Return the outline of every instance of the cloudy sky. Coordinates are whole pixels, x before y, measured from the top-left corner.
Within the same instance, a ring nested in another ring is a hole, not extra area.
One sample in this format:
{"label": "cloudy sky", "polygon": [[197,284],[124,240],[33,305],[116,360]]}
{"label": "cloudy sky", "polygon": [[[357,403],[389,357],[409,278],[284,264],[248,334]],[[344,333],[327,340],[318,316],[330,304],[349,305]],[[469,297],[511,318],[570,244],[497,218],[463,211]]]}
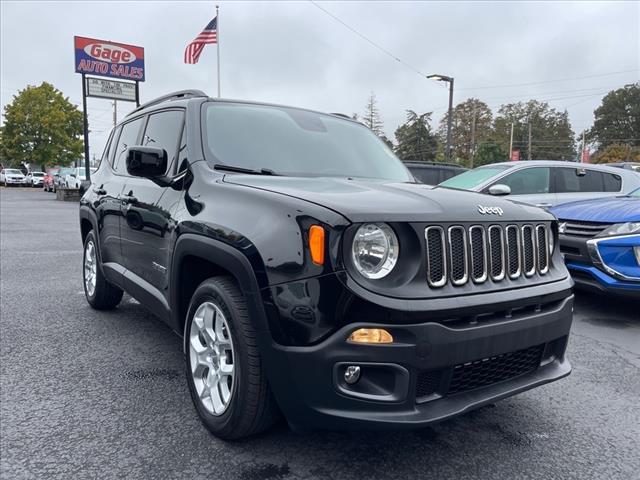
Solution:
{"label": "cloudy sky", "polygon": [[[433,111],[436,124],[447,107],[446,85],[426,79],[423,74],[442,73],[455,77],[455,103],[474,96],[487,102],[495,110],[503,103],[535,98],[548,101],[555,109],[568,110],[574,130],[578,133],[592,124],[593,110],[606,92],[640,79],[640,3],[636,2],[342,2],[258,2],[220,1],[222,96],[302,106],[329,112],[361,113],[371,91],[376,94],[388,137],[403,120],[406,110]],[[141,85],[142,102],[174,90],[197,87],[214,96],[216,89],[216,47],[206,47],[198,65],[183,65],[183,50],[214,15],[215,2],[183,2],[135,1],[107,2],[1,1],[1,99],[3,107],[24,85],[50,81],[74,102],[81,105],[81,79],[74,71],[73,36],[78,35],[144,46],[146,62],[146,82]],[[113,121],[110,100],[88,99],[92,152],[99,156]],[[120,119],[134,104],[118,102]],[[369,40],[363,39],[347,27],[351,27]]]}

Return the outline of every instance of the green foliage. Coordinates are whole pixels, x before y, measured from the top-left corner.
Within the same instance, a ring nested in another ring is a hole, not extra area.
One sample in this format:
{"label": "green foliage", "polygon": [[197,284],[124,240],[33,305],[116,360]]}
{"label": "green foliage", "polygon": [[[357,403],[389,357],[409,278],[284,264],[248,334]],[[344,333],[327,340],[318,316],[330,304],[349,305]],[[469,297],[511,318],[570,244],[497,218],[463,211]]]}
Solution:
{"label": "green foliage", "polygon": [[419,115],[411,110],[407,110],[407,121],[396,129],[395,134],[397,145],[395,149],[396,154],[402,161],[435,161],[438,145],[436,134],[432,132],[430,124],[432,111]]}
{"label": "green foliage", "polygon": [[25,163],[36,164],[44,168],[55,165],[67,165],[81,157],[83,150],[83,114],[58,90],[51,84],[44,82],[39,86],[28,86],[17,94],[4,110],[5,122],[1,129],[0,144],[0,158],[4,165],[16,166]]}
{"label": "green foliage", "polygon": [[502,149],[499,143],[494,140],[488,139],[478,143],[474,159],[474,167],[493,163],[502,162],[508,160],[508,152]]}
{"label": "green foliage", "polygon": [[504,151],[508,151],[511,125],[514,124],[513,148],[521,151],[521,159],[528,159],[528,126],[531,122],[531,136],[532,140],[531,159],[568,160],[576,158],[575,136],[570,124],[567,111],[559,112],[552,108],[545,102],[531,100],[529,101],[502,105],[499,110],[494,122],[494,136]]}
{"label": "green foliage", "polygon": [[610,92],[603,98],[602,103],[594,112],[595,119],[593,126],[587,134],[590,140],[598,144],[601,148],[618,143],[622,143],[633,146],[640,146],[640,83],[635,83]]}
{"label": "green foliage", "polygon": [[591,163],[609,163],[629,161],[636,162],[640,162],[640,147],[635,147],[625,144],[611,144],[598,152],[598,153],[591,158]]}
{"label": "green foliage", "polygon": [[[487,104],[475,98],[470,98],[455,106],[453,111],[452,132],[452,157],[457,159],[461,163],[470,167],[473,147],[478,148],[480,142],[489,138],[492,134],[492,121],[493,117],[492,112]],[[438,137],[441,144],[446,146],[447,133],[448,111],[441,120],[438,131]],[[474,136],[472,133],[474,126],[474,116],[475,118],[475,141],[473,141]]]}

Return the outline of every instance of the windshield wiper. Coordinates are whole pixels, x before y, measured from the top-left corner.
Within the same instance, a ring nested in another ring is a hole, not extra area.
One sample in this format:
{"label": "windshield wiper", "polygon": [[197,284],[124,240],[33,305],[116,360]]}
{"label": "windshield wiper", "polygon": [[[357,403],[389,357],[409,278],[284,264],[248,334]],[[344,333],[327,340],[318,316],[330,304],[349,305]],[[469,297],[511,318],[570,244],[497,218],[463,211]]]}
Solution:
{"label": "windshield wiper", "polygon": [[270,169],[264,168],[257,170],[235,166],[222,164],[215,164],[214,169],[223,171],[227,171],[231,172],[251,174],[258,175],[278,175],[274,171]]}

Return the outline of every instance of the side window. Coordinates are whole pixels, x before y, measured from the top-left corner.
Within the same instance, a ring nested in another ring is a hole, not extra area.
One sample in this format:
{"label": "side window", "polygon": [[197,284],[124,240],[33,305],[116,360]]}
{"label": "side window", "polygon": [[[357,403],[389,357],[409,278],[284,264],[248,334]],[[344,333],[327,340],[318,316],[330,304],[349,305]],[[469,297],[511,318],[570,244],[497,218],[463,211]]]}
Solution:
{"label": "side window", "polygon": [[589,192],[616,192],[621,190],[621,178],[617,175],[579,167],[577,168],[561,168],[557,170],[556,183],[556,189],[558,193]]}
{"label": "side window", "polygon": [[126,165],[125,163],[126,151],[129,146],[136,145],[139,132],[144,120],[144,116],[123,125],[121,131],[115,151],[114,166],[115,171],[122,174],[126,174]]}
{"label": "side window", "polygon": [[549,192],[549,184],[550,170],[546,167],[533,167],[517,171],[495,182],[494,184],[503,184],[511,187],[511,193],[516,195],[521,194],[541,194]]}
{"label": "side window", "polygon": [[115,139],[117,139],[117,135],[119,131],[119,126],[118,128],[113,129],[111,134],[108,139],[104,149],[103,153],[99,162],[96,168],[100,168],[103,163],[104,162],[108,163],[111,155],[110,154],[113,150],[113,146],[115,143]]}
{"label": "side window", "polygon": [[182,134],[184,114],[183,110],[171,110],[150,115],[145,131],[142,142],[143,146],[155,147],[164,149],[167,153],[167,158],[168,172],[173,172],[174,166],[178,152],[178,143]]}
{"label": "side window", "polygon": [[618,175],[607,173],[603,173],[604,185],[604,192],[620,192],[622,188],[622,178]]}

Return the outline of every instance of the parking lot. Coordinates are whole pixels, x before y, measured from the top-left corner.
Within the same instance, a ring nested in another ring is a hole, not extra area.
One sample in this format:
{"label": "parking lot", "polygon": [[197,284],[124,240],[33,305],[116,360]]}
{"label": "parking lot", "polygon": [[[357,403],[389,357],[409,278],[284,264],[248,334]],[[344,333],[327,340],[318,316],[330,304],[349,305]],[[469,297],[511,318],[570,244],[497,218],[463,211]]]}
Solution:
{"label": "parking lot", "polygon": [[37,190],[2,188],[0,192],[1,243],[0,368],[1,395],[0,470],[2,478],[200,478],[241,479],[486,478],[640,478],[640,306],[632,301],[578,293],[569,353],[574,369],[568,378],[419,431],[398,433],[334,432],[292,433],[284,424],[263,435],[239,443],[225,443],[210,435],[197,418],[185,383],[180,338],[128,296],[114,312],[93,312],[84,299],[81,275],[81,249],[77,204],[54,201],[54,195]]}

